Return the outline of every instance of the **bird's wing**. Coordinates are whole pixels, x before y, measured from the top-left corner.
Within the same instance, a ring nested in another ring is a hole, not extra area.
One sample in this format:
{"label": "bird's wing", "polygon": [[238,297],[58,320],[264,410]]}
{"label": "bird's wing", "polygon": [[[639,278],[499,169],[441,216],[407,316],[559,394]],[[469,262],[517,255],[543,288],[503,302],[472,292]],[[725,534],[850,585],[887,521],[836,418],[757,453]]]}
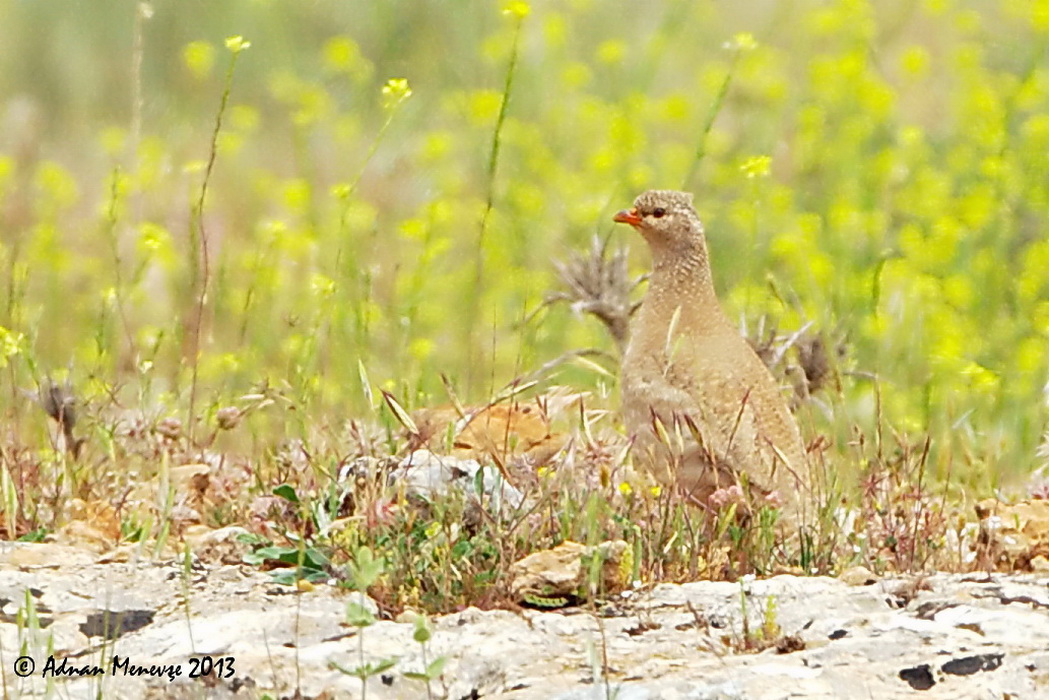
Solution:
{"label": "bird's wing", "polygon": [[803,449],[796,423],[776,382],[766,366],[742,337],[736,335],[716,337],[700,345],[694,361],[697,394],[696,403],[706,407],[704,419],[727,436],[732,446],[739,445],[747,447],[756,443],[764,451],[772,451],[770,446],[783,453],[780,457],[790,463],[803,458]]}

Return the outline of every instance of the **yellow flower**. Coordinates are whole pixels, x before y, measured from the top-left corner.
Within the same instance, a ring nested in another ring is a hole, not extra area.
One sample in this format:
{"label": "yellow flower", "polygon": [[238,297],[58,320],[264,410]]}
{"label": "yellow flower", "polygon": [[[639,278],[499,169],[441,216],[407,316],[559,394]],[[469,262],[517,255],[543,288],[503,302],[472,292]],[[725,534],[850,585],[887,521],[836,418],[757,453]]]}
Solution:
{"label": "yellow flower", "polygon": [[770,170],[771,156],[754,156],[745,160],[740,167],[741,172],[749,179],[768,176]]}
{"label": "yellow flower", "polygon": [[998,388],[999,382],[999,377],[995,372],[975,362],[971,361],[961,368],[961,374],[969,378],[970,383],[970,387],[979,391],[992,391]]}
{"label": "yellow flower", "polygon": [[900,61],[903,71],[912,77],[918,78],[923,77],[929,72],[930,57],[929,53],[924,47],[918,46],[911,46],[904,51],[901,56]]}
{"label": "yellow flower", "polygon": [[313,273],[311,280],[311,288],[313,293],[319,297],[327,297],[332,296],[335,292],[336,288],[335,281],[322,274],[318,273]]}
{"label": "yellow flower", "polygon": [[21,351],[24,343],[24,334],[10,331],[0,325],[0,367],[6,367],[8,358],[18,355]]}
{"label": "yellow flower", "polygon": [[389,109],[395,107],[412,95],[412,91],[406,78],[390,78],[382,88],[382,93],[384,100],[384,106]]}
{"label": "yellow flower", "polygon": [[420,361],[424,361],[433,354],[436,345],[434,341],[428,338],[417,338],[409,343],[409,353],[415,358]]}
{"label": "yellow flower", "polygon": [[632,486],[628,482],[624,481],[619,484],[618,487],[619,492],[624,496],[628,496],[632,495],[633,491]]}
{"label": "yellow flower", "polygon": [[359,46],[350,38],[345,36],[337,36],[327,41],[323,49],[325,63],[328,68],[335,71],[347,72],[353,68],[360,56]]}
{"label": "yellow flower", "polygon": [[170,238],[170,234],[160,225],[150,222],[143,222],[140,226],[140,232],[139,245],[145,251],[156,251],[166,245]]}
{"label": "yellow flower", "polygon": [[1049,32],[1049,1],[1045,0],[1035,0],[1031,7],[1031,13],[1030,17],[1032,26],[1036,31],[1043,32]]}
{"label": "yellow flower", "polygon": [[214,62],[214,49],[207,41],[194,41],[187,44],[183,49],[182,56],[183,62],[193,75],[198,79],[206,77],[210,72]]}
{"label": "yellow flower", "polygon": [[530,7],[527,2],[520,0],[514,0],[506,4],[503,10],[504,14],[510,15],[520,20],[526,17],[530,12]]}
{"label": "yellow flower", "polygon": [[752,51],[758,47],[758,43],[752,34],[748,32],[742,32],[734,35],[731,42],[728,42],[725,46],[730,49],[740,51]]}
{"label": "yellow flower", "polygon": [[605,40],[597,49],[597,57],[600,62],[608,64],[613,64],[620,63],[626,54],[626,46],[623,41],[615,40]]}
{"label": "yellow flower", "polygon": [[251,43],[239,35],[237,35],[228,37],[225,41],[225,45],[227,49],[236,54],[251,47]]}

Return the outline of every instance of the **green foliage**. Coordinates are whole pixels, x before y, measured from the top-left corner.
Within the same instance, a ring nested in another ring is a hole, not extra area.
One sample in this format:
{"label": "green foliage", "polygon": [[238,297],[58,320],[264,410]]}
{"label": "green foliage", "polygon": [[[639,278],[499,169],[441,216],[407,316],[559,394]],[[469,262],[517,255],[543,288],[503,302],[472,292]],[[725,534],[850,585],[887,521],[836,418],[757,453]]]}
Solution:
{"label": "green foliage", "polygon": [[[284,546],[277,545],[258,535],[242,535],[240,539],[255,548],[242,557],[246,564],[273,568],[272,576],[275,582],[293,586],[301,579],[312,583],[332,579],[332,566],[330,558],[331,544],[316,538],[305,538],[290,532],[285,534],[286,539],[291,540],[291,544]],[[324,530],[330,519],[323,501],[319,499],[305,504],[292,485],[285,483],[273,488],[273,494],[299,509],[300,516],[304,518],[310,530]]]}
{"label": "green foliage", "polygon": [[446,656],[440,655],[432,661],[427,661],[428,644],[432,637],[432,629],[428,619],[424,613],[416,617],[413,639],[420,644],[424,669],[418,672],[412,671],[406,671],[403,675],[407,678],[425,682],[427,689],[427,698],[430,700],[434,697],[431,685],[432,681],[439,679],[448,660]]}
{"label": "green foliage", "polygon": [[375,583],[386,568],[385,560],[381,557],[375,558],[370,548],[366,547],[361,547],[357,550],[355,559],[350,565],[350,579],[354,587],[361,591],[365,591]]}
{"label": "green foliage", "polygon": [[367,663],[351,668],[346,668],[333,661],[329,662],[332,667],[345,674],[359,678],[362,682],[363,688],[368,678],[378,675],[390,669],[397,664],[396,659],[385,659],[374,663]]}
{"label": "green foliage", "polygon": [[371,677],[381,674],[396,665],[398,659],[388,658],[373,662],[366,662],[364,654],[364,628],[371,626],[376,621],[374,616],[364,603],[366,590],[375,583],[385,570],[384,558],[375,558],[369,548],[361,546],[357,549],[354,559],[349,568],[351,581],[359,594],[359,602],[350,601],[347,605],[346,620],[348,624],[357,628],[358,650],[358,665],[352,668],[346,668],[331,660],[330,666],[345,674],[360,678],[362,690],[362,698],[367,698],[367,680]]}
{"label": "green foliage", "polygon": [[[532,518],[466,525],[463,499],[426,503],[425,517],[371,483],[351,499],[337,483],[341,469],[358,458],[404,452],[418,406],[483,402],[512,381],[550,363],[530,391],[554,381],[592,392],[594,409],[615,411],[615,345],[600,322],[544,300],[556,283],[553,261],[599,237],[630,247],[629,280],[647,268],[641,241],[611,224],[611,215],[647,187],[688,187],[706,224],[717,286],[730,316],[793,331],[805,325],[846,338],[835,395],[802,406],[803,430],[828,437],[824,462],[836,495],[863,509],[862,521],[884,537],[852,541],[857,559],[913,566],[946,548],[922,487],[949,481],[955,501],[986,493],[1030,471],[1046,415],[1042,391],[1049,369],[1049,82],[1046,2],[922,0],[810,0],[763,9],[736,3],[665,2],[644,8],[595,2],[478,4],[467,12],[451,4],[359,1],[310,5],[205,3],[188,23],[180,3],[159,3],[136,19],[140,4],[10,4],[0,12],[4,131],[0,154],[0,398],[7,428],[0,477],[6,537],[57,530],[66,495],[123,503],[127,485],[219,453],[245,475],[244,498],[275,499],[279,518],[237,502],[201,514],[212,525],[258,517],[257,565],[291,564],[279,575],[319,580],[348,560],[351,585],[430,609],[452,609],[503,589],[507,564],[537,546],[622,537],[632,546],[631,574],[688,577],[720,564],[716,542],[753,552],[747,567],[774,571],[772,512],[743,527],[730,505],[706,532],[670,500],[602,482],[599,499],[538,476],[545,505]],[[26,394],[66,367],[79,393],[84,458],[52,438]],[[153,513],[119,512],[125,539],[167,539],[175,506],[168,492]],[[803,570],[829,570],[836,552],[825,532],[803,537]],[[40,50],[40,27],[47,27],[61,51]],[[582,348],[606,351],[571,362],[554,361]],[[590,463],[614,471],[626,460],[597,456]]]}
{"label": "green foliage", "polygon": [[270,545],[256,549],[243,557],[245,563],[253,565],[274,565],[292,567],[279,569],[272,574],[277,583],[291,584],[300,579],[315,582],[327,580],[330,576],[328,570],[329,560],[321,549],[314,547],[283,547]]}
{"label": "green foliage", "polygon": [[[845,0],[798,5],[788,17],[714,4],[668,3],[644,23],[592,3],[469,14],[411,6],[418,19],[393,29],[394,5],[363,13],[323,2],[312,11],[325,22],[291,21],[283,7],[255,8],[250,24],[236,27],[228,9],[210,8],[196,26],[247,32],[224,42],[238,64],[236,80],[215,74],[222,37],[211,31],[187,35],[176,7],[159,7],[143,24],[142,123],[130,131],[117,106],[127,103],[122,86],[77,81],[76,55],[93,65],[132,65],[109,33],[125,8],[113,6],[90,20],[42,5],[8,11],[3,52],[33,57],[34,70],[6,75],[7,94],[24,94],[29,121],[12,138],[25,147],[0,154],[0,192],[10,233],[0,250],[9,298],[0,324],[9,380],[22,383],[40,367],[74,366],[76,377],[95,377],[93,399],[115,392],[130,399],[150,374],[151,401],[183,405],[195,369],[201,396],[234,394],[262,381],[277,383],[314,416],[372,409],[362,369],[411,408],[439,396],[442,373],[469,399],[480,398],[518,373],[576,347],[612,347],[599,325],[553,306],[524,324],[552,284],[551,258],[611,227],[608,216],[644,187],[687,184],[707,222],[718,281],[732,313],[769,314],[787,329],[812,319],[820,329],[847,328],[852,366],[887,383],[883,409],[891,423],[936,434],[931,462],[941,475],[960,451],[992,469],[965,477],[990,482],[1027,465],[1040,429],[1039,392],[1047,373],[1049,247],[1040,238],[1049,217],[1045,11],[1003,1],[976,11],[954,3],[911,0],[890,7]],[[82,28],[59,58],[44,57],[22,44],[34,22]],[[844,389],[854,419],[873,426],[870,383],[852,380]],[[199,227],[185,217],[195,211],[210,230],[211,281],[201,281]],[[205,118],[226,95],[229,100],[210,164]],[[606,378],[565,368],[559,381],[603,385]],[[297,428],[275,417],[268,428],[294,434]],[[346,13],[353,13],[352,33],[337,32]],[[64,88],[45,94],[33,87],[49,81]],[[637,250],[629,231],[615,232]]]}

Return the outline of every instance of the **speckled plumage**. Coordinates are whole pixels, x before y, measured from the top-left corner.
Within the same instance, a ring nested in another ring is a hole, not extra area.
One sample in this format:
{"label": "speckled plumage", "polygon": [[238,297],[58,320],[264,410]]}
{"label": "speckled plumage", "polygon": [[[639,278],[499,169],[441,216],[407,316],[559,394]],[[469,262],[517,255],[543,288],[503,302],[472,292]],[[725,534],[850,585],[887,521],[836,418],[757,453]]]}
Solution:
{"label": "speckled plumage", "polygon": [[625,425],[635,440],[634,457],[665,481],[673,481],[694,502],[704,505],[715,490],[736,484],[744,473],[754,498],[776,491],[787,515],[799,515],[810,486],[809,469],[799,429],[771,373],[721,309],[714,290],[703,228],[688,193],[653,189],[638,196],[632,210],[617,213],[615,221],[632,224],[645,239],[652,251],[653,269],[647,292],[633,325],[622,368],[622,400]]}

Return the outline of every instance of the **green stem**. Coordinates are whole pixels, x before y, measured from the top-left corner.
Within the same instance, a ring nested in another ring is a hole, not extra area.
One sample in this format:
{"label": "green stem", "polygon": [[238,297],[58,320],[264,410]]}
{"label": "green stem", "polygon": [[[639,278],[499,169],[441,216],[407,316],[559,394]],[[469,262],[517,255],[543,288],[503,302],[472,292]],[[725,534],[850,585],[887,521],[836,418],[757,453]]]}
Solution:
{"label": "green stem", "polygon": [[137,351],[136,346],[127,314],[124,296],[124,286],[119,241],[117,233],[119,189],[120,172],[118,167],[112,174],[110,189],[110,198],[107,210],[107,230],[114,267],[114,290],[116,306],[127,343],[128,350],[132,357],[136,357]]}
{"label": "green stem", "polygon": [[468,387],[475,363],[473,356],[474,352],[477,311],[484,280],[485,245],[489,218],[494,204],[495,182],[501,143],[501,134],[506,118],[518,56],[523,17],[517,17],[508,67],[506,74],[500,107],[493,133],[487,171],[486,193],[486,201],[479,227],[473,289],[470,299],[470,308],[467,317],[467,358],[468,376],[467,381]]}
{"label": "green stem", "polygon": [[733,51],[728,69],[708,113],[707,118],[701,131],[695,154],[690,168],[683,181],[682,186],[683,191],[689,189],[689,185],[693,180],[706,154],[707,138],[722,107],[730,86],[742,50],[737,47]]}
{"label": "green stem", "polygon": [[191,359],[192,373],[187,430],[187,434],[192,444],[195,422],[195,409],[198,380],[200,341],[204,309],[210,276],[210,253],[204,219],[204,208],[209,185],[217,156],[217,144],[222,125],[224,115],[230,97],[235,66],[239,52],[234,50],[226,75],[224,88],[211,139],[209,155],[197,202],[193,210],[193,219],[191,225],[191,240],[195,251],[199,247],[201,254],[201,267],[194,276],[194,287],[199,287],[193,319],[193,325],[191,339]]}

